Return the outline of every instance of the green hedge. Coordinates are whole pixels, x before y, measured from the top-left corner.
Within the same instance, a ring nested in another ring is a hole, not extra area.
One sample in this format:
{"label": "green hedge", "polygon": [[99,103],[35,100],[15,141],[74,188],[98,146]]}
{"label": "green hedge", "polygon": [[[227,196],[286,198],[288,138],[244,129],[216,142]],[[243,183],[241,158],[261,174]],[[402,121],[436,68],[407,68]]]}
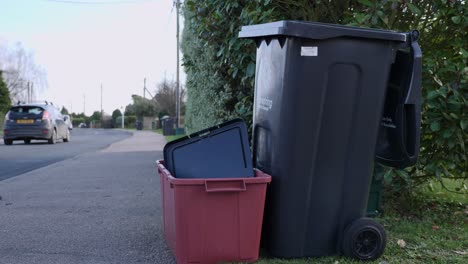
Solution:
{"label": "green hedge", "polygon": [[79,124],[83,123],[87,123],[86,122],[85,118],[75,117],[76,118],[72,118],[72,123],[74,127],[78,127],[79,125]]}
{"label": "green hedge", "polygon": [[255,44],[251,41],[236,38],[242,26],[285,19],[316,21],[406,31],[417,29],[421,31],[420,43],[423,53],[423,98],[424,96],[420,161],[417,166],[406,170],[387,170],[383,176],[387,183],[392,183],[397,190],[404,188],[408,190],[432,177],[441,178],[467,179],[468,161],[466,149],[468,141],[467,130],[468,116],[467,97],[468,53],[466,49],[468,21],[468,8],[464,0],[350,0],[336,1],[284,0],[279,1],[261,0],[215,0],[211,1],[197,0],[186,0],[184,9],[185,23],[182,45],[184,64],[187,74],[187,91],[188,95],[186,129],[191,132],[237,116],[243,117],[247,122],[251,122],[253,92],[255,68]]}
{"label": "green hedge", "polygon": [[[136,116],[132,115],[127,115],[129,116],[125,116],[125,121],[124,119],[125,124],[125,128],[135,128],[136,126]],[[122,117],[120,116],[118,117],[117,117],[115,122],[114,125],[115,128],[121,128]]]}
{"label": "green hedge", "polygon": [[5,115],[4,113],[0,112],[0,124],[1,128],[0,128],[3,132],[3,126]]}

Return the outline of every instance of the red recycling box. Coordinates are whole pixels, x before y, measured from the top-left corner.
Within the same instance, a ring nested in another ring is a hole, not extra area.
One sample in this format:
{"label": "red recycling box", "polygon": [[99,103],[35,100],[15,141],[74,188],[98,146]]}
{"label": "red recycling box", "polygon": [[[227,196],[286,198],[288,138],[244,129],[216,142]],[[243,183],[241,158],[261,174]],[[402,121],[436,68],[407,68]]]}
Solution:
{"label": "red recycling box", "polygon": [[255,177],[243,178],[176,179],[164,166],[164,161],[158,160],[157,166],[161,181],[164,235],[168,245],[174,254],[178,263],[200,263],[204,264],[226,262],[254,262],[258,259],[267,184],[271,182],[271,176],[255,169]]}

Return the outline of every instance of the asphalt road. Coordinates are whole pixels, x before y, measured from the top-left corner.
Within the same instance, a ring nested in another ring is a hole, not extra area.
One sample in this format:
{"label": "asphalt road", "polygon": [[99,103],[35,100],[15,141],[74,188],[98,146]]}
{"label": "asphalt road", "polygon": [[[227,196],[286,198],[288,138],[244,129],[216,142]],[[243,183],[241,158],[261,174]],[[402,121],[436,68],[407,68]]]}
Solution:
{"label": "asphalt road", "polygon": [[23,141],[15,141],[13,145],[9,146],[3,145],[3,140],[0,140],[0,181],[49,165],[53,163],[71,158],[81,154],[95,151],[106,147],[115,142],[129,137],[131,133],[125,131],[117,130],[91,129],[73,129],[71,136],[71,141],[68,143],[64,143],[60,140],[56,145],[50,145],[45,141],[34,140],[28,145],[23,143]]}
{"label": "asphalt road", "polygon": [[[71,143],[61,143],[52,146],[39,144],[11,146],[0,145],[2,170],[11,167],[21,167],[19,159],[23,156],[32,161],[38,160],[36,167],[45,166],[25,173],[15,172],[17,176],[0,181],[0,264],[10,264],[63,263],[67,264],[134,263],[176,263],[163,238],[161,199],[159,180],[155,168],[155,160],[162,157],[162,148],[165,142],[163,137],[152,132],[135,132],[132,137],[125,132],[108,130],[84,130],[75,132]],[[116,142],[107,147],[112,142]]]}

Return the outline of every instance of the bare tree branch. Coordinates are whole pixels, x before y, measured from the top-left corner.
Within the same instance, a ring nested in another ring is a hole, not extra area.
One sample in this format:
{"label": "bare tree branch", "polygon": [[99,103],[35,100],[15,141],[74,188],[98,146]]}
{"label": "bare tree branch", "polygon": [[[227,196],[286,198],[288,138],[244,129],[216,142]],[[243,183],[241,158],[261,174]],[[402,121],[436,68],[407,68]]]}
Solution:
{"label": "bare tree branch", "polygon": [[30,84],[34,83],[34,89],[36,94],[47,87],[47,78],[46,71],[40,66],[36,64],[33,53],[25,49],[21,43],[17,43],[13,46],[9,46],[8,43],[0,43],[0,68],[4,73],[4,79],[13,101],[24,100],[27,96],[27,91],[28,83]]}

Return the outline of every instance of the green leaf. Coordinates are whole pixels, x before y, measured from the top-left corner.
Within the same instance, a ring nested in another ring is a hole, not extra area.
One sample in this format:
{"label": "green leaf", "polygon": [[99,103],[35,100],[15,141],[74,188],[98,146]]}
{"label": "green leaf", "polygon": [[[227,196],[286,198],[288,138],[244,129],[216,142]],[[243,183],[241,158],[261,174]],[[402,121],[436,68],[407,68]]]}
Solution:
{"label": "green leaf", "polygon": [[411,3],[407,3],[408,8],[410,9],[412,13],[419,15],[421,15],[421,12],[419,8],[415,5]]}
{"label": "green leaf", "polygon": [[402,178],[406,181],[409,181],[410,179],[409,174],[404,170],[396,170],[396,173]]}
{"label": "green leaf", "polygon": [[463,135],[462,137],[461,133],[457,133],[457,137],[459,141],[461,149],[462,149],[465,154],[466,149],[465,151],[465,144],[463,139]]}
{"label": "green leaf", "polygon": [[434,91],[430,91],[427,95],[426,97],[428,101],[429,100],[436,98],[438,96],[438,92],[436,90],[432,90]]}
{"label": "green leaf", "polygon": [[449,130],[445,130],[442,135],[444,139],[445,138],[450,138],[453,133],[453,131]]}
{"label": "green leaf", "polygon": [[466,49],[461,48],[460,52],[461,52],[463,58],[468,58],[468,51],[464,50]]}
{"label": "green leaf", "polygon": [[388,169],[385,173],[383,177],[386,184],[390,184],[392,181],[392,170],[390,169]]}
{"label": "green leaf", "polygon": [[447,120],[451,120],[453,118],[451,116],[444,112],[442,112],[443,117],[447,119]]}
{"label": "green leaf", "polygon": [[435,172],[435,174],[438,180],[441,180],[442,176],[442,173],[439,167],[436,167]]}
{"label": "green leaf", "polygon": [[440,130],[440,123],[438,122],[435,122],[431,123],[430,127],[431,131],[435,132]]}
{"label": "green leaf", "polygon": [[366,14],[362,13],[356,13],[354,14],[356,21],[357,19],[357,22],[362,24],[363,23],[365,22],[366,18]]}
{"label": "green leaf", "polygon": [[218,51],[217,56],[217,57],[221,57],[222,56],[224,51],[224,47],[223,47]]}
{"label": "green leaf", "polygon": [[371,7],[375,6],[368,0],[358,0],[358,2],[367,6]]}
{"label": "green leaf", "polygon": [[386,16],[385,15],[383,11],[379,10],[378,12],[377,10],[377,14],[382,21],[387,25],[388,25],[388,17]]}
{"label": "green leaf", "polygon": [[235,68],[232,75],[234,79],[236,77],[238,72],[238,68],[236,68],[236,70]]}
{"label": "green leaf", "polygon": [[450,18],[452,19],[451,20],[456,24],[460,24],[462,17],[460,16],[454,16]]}
{"label": "green leaf", "polygon": [[249,63],[249,65],[248,65],[246,73],[248,77],[252,77],[254,75],[255,71],[255,64],[253,63]]}
{"label": "green leaf", "polygon": [[429,182],[429,188],[432,193],[433,191],[434,193],[435,189],[432,182]]}
{"label": "green leaf", "polygon": [[468,124],[468,122],[464,120],[460,120],[460,126],[462,130],[465,130]]}

